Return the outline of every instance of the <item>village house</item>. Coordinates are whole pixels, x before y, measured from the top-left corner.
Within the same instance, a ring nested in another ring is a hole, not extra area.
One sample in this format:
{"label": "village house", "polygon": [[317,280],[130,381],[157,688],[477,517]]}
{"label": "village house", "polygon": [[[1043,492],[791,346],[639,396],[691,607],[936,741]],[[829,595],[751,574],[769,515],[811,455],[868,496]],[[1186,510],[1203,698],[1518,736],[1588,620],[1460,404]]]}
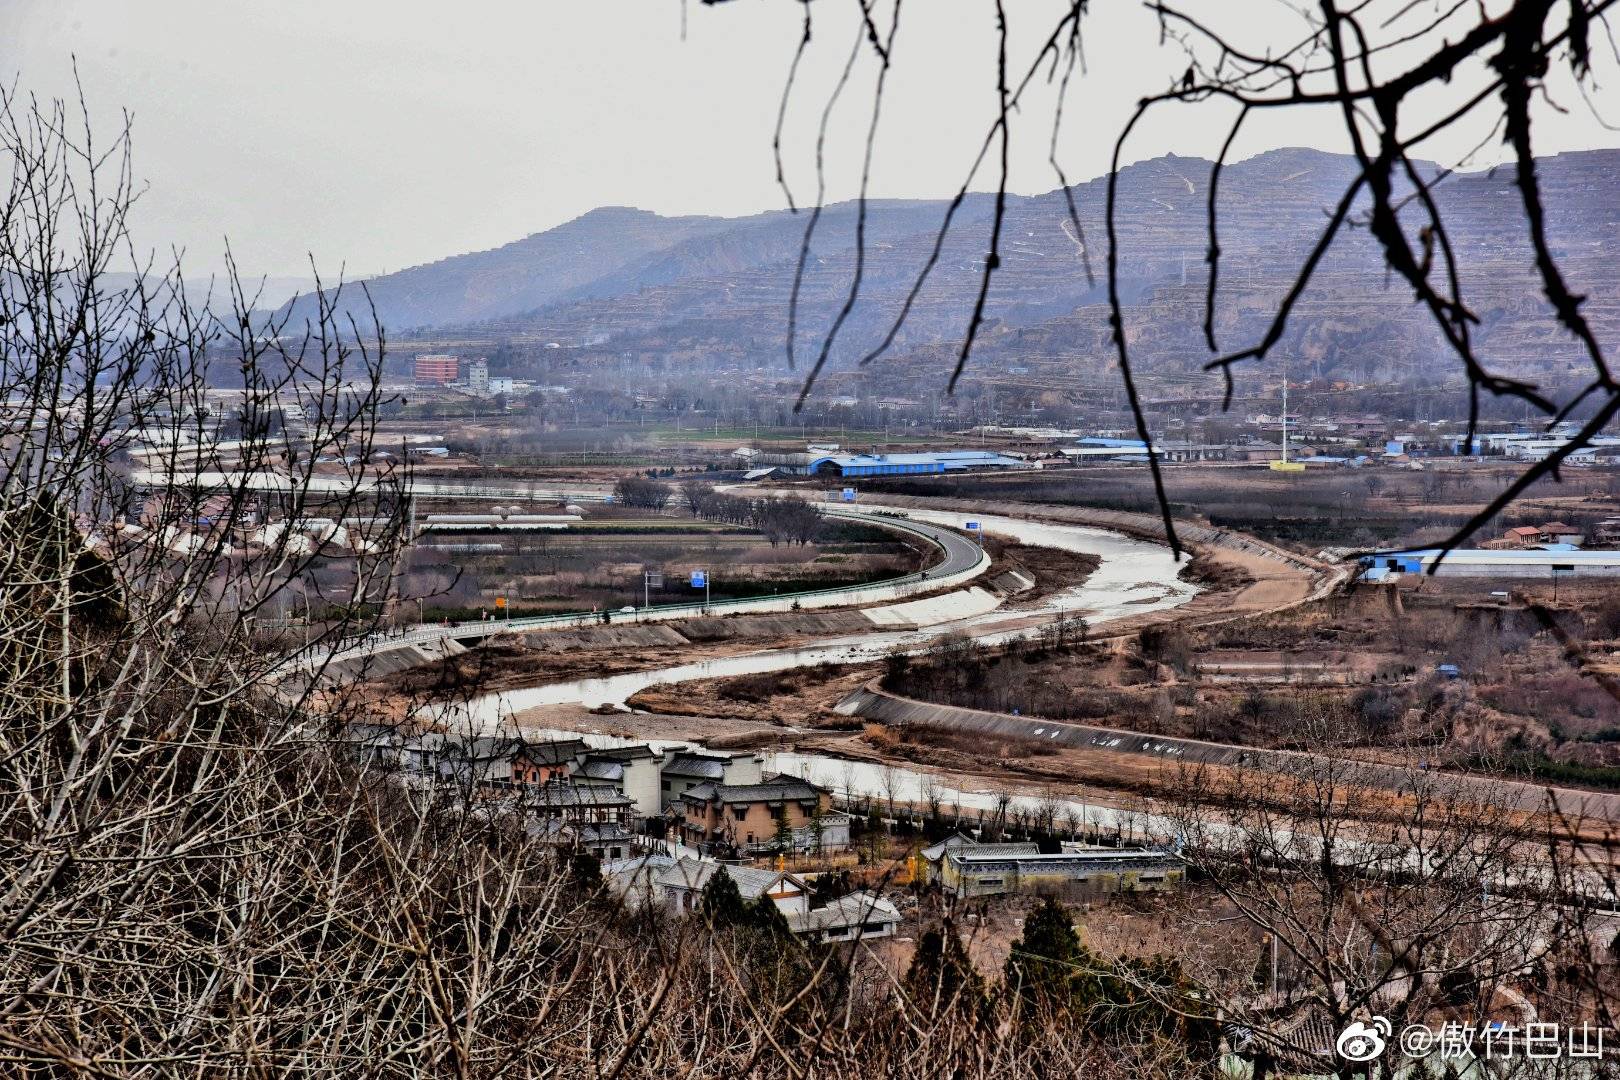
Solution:
{"label": "village house", "polygon": [[832,811],[830,793],[797,777],[778,775],[757,783],[743,785],[703,783],[682,793],[683,813],[680,826],[684,842],[695,845],[724,845],[750,854],[789,848],[793,850],[840,850],[848,846],[848,816]]}
{"label": "village house", "polygon": [[856,891],[833,900],[821,907],[813,907],[801,914],[788,916],[788,922],[795,934],[822,942],[852,941],[894,936],[903,918],[895,906],[875,893]]}
{"label": "village house", "polygon": [[681,810],[683,793],[705,783],[742,784],[759,783],[762,778],[762,758],[747,752],[725,753],[721,752],[677,751],[667,755],[661,770],[661,810]]}
{"label": "village house", "polygon": [[445,737],[435,732],[414,733],[400,724],[386,723],[355,723],[345,726],[344,738],[356,760],[368,766],[414,774],[430,774],[436,771],[439,758],[442,754]]}
{"label": "village house", "polygon": [[547,817],[529,823],[530,834],[543,841],[563,848],[590,853],[603,864],[631,859],[636,853],[642,839],[617,822],[571,822],[559,817]]}
{"label": "village house", "polygon": [[618,822],[589,823],[574,826],[574,845],[581,850],[588,851],[600,861],[616,861],[632,856],[639,841],[637,835],[628,831]]}
{"label": "village house", "polygon": [[645,744],[586,751],[578,759],[572,774],[575,783],[595,783],[612,785],[631,799],[636,817],[643,820],[658,817],[663,809],[661,785],[660,755]]}
{"label": "village house", "polygon": [[616,860],[604,859],[601,864],[602,877],[608,888],[632,910],[665,902],[665,895],[657,882],[659,877],[675,865],[679,859],[660,850],[651,850]]}
{"label": "village house", "polygon": [[474,790],[483,789],[509,789],[512,785],[514,760],[527,748],[523,740],[508,736],[479,736],[475,737],[451,737],[446,739],[437,764],[440,777]]}
{"label": "village house", "polygon": [[1566,544],[1578,546],[1584,542],[1585,536],[1583,529],[1561,522],[1554,521],[1538,526],[1521,526],[1510,528],[1504,531],[1502,540],[1516,546],[1531,547],[1544,544]]}
{"label": "village house", "polygon": [[1228,446],[1222,443],[1201,443],[1185,439],[1166,439],[1154,442],[1154,448],[1164,461],[1181,462],[1222,461],[1228,457]]}
{"label": "village house", "polygon": [[1227,461],[1267,462],[1280,459],[1282,450],[1280,443],[1258,442],[1251,441],[1232,445],[1226,448]]}
{"label": "village house", "polygon": [[700,905],[702,891],[714,874],[725,873],[730,877],[744,900],[754,901],[767,896],[790,922],[809,911],[809,888],[801,878],[787,871],[730,865],[683,856],[669,867],[654,876],[654,885],[663,902],[674,910],[685,912],[694,910]]}
{"label": "village house", "polygon": [[527,743],[515,752],[512,762],[511,780],[514,784],[529,785],[541,785],[569,777],[576,758],[589,748],[580,738],[539,743]]}
{"label": "village house", "polygon": [[498,735],[470,737],[445,736],[436,761],[441,778],[482,789],[534,788],[570,777],[576,757],[589,749],[582,740],[573,739],[532,742],[517,737]]}
{"label": "village house", "polygon": [[610,823],[628,827],[634,817],[632,800],[616,789],[607,785],[577,784],[569,780],[554,780],[548,783],[524,788],[524,808],[540,819],[554,818],[573,826]]}
{"label": "village house", "polygon": [[832,900],[819,907],[811,907],[811,890],[804,880],[785,870],[740,866],[687,857],[675,859],[659,855],[648,855],[603,865],[604,878],[630,904],[658,902],[676,911],[689,912],[699,909],[703,890],[717,873],[729,875],[745,902],[768,897],[782,914],[793,933],[814,941],[833,942],[893,936],[903,919],[896,906],[873,892],[857,891]]}
{"label": "village house", "polygon": [[930,846],[923,848],[918,854],[914,873],[919,880],[926,883],[939,881],[944,860],[948,853],[965,848],[971,848],[979,853],[1009,855],[1039,854],[1039,846],[1033,842],[993,843],[981,843],[959,831]]}
{"label": "village house", "polygon": [[1584,540],[1584,531],[1580,528],[1560,522],[1552,522],[1540,526],[1539,537],[1541,543],[1580,545]]}

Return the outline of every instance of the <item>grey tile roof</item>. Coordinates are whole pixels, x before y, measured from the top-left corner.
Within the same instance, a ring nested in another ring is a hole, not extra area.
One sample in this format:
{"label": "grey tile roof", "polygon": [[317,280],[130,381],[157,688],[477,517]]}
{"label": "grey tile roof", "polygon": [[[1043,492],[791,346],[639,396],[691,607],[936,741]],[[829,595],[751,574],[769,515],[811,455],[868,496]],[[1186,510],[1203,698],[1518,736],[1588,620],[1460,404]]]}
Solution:
{"label": "grey tile roof", "polygon": [[757,784],[743,785],[709,784],[699,785],[683,793],[683,798],[704,801],[716,799],[725,804],[796,801],[814,801],[820,796],[822,790],[799,778],[779,778]]}
{"label": "grey tile roof", "polygon": [[903,921],[899,911],[891,904],[878,895],[864,891],[856,891],[834,900],[822,907],[788,917],[789,926],[797,933],[838,928],[859,927],[871,923],[897,924]]}
{"label": "grey tile roof", "polygon": [[475,761],[514,758],[521,752],[534,764],[557,764],[569,761],[589,748],[582,740],[531,741],[509,736],[446,736],[443,745],[448,756]]}
{"label": "grey tile roof", "polygon": [[921,850],[920,854],[926,861],[938,861],[947,850],[968,846],[977,844],[971,837],[959,832],[951,835],[940,841]]}
{"label": "grey tile roof", "polygon": [[615,789],[604,785],[581,785],[554,782],[542,785],[527,792],[528,799],[532,805],[544,807],[623,807],[632,805],[632,800]]}
{"label": "grey tile roof", "polygon": [[624,777],[624,766],[622,762],[606,760],[587,760],[575,775],[595,780],[616,781],[622,781]]}
{"label": "grey tile roof", "polygon": [[601,863],[601,872],[606,876],[616,876],[621,874],[647,871],[655,873],[667,870],[675,865],[677,860],[671,856],[651,852],[627,858]]}
{"label": "grey tile roof", "polygon": [[1014,842],[1009,843],[975,844],[959,847],[951,850],[952,857],[1019,857],[1040,854],[1039,845],[1033,842]]}
{"label": "grey tile roof", "polygon": [[[1064,869],[1071,871],[1140,870],[1172,869],[1183,865],[1181,858],[1173,853],[1151,850],[1113,849],[1107,848],[1049,854],[986,850],[998,845],[989,845],[979,848],[963,848],[950,851],[945,858],[961,868],[978,870],[1030,866]],[[998,847],[1013,847],[1018,845],[1001,845]]]}
{"label": "grey tile roof", "polygon": [[504,736],[480,736],[471,738],[459,737],[447,738],[444,747],[447,756],[469,761],[496,760],[513,756],[526,745],[522,740]]}
{"label": "grey tile roof", "polygon": [[529,742],[523,746],[524,755],[531,762],[538,765],[553,765],[570,761],[589,749],[584,741],[575,739],[541,742]]}
{"label": "grey tile roof", "polygon": [[587,756],[591,759],[626,761],[648,759],[658,756],[656,751],[646,744],[636,744],[627,746],[593,749],[588,752]]}
{"label": "grey tile roof", "polygon": [[687,753],[677,753],[666,762],[662,771],[668,774],[718,780],[723,778],[726,760]]}
{"label": "grey tile roof", "polygon": [[714,874],[723,871],[732,879],[744,899],[756,899],[765,893],[781,879],[786,878],[802,889],[803,883],[791,874],[759,868],[738,866],[683,857],[676,864],[658,875],[654,882],[658,885],[700,892]]}

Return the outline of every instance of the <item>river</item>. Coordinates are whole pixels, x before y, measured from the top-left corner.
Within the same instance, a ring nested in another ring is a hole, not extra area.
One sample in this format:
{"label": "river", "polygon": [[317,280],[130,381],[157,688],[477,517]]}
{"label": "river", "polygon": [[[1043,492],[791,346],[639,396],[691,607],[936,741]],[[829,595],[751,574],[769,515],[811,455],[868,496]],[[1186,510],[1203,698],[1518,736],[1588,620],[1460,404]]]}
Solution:
{"label": "river", "polygon": [[[895,650],[924,653],[943,634],[966,634],[992,645],[1029,632],[1032,625],[1064,613],[1077,613],[1089,625],[1179,606],[1191,600],[1199,587],[1179,579],[1179,564],[1165,547],[1096,528],[1036,522],[999,516],[907,509],[909,518],[961,528],[974,519],[989,534],[1026,544],[1098,556],[1099,565],[1083,584],[1059,591],[1016,611],[992,610],[917,630],[883,631],[829,638],[796,648],[764,650],[602,678],[575,680],[484,695],[460,706],[446,720],[453,727],[489,732],[520,726],[528,736],[582,736],[606,746],[624,742],[599,733],[551,730],[522,722],[522,712],[554,704],[623,705],[632,695],[652,685],[757,673],[819,664],[876,661]],[[802,776],[846,795],[923,803],[930,794],[947,807],[994,810],[1002,794],[945,785],[936,774],[850,761],[827,756],[784,752],[768,755],[767,769]],[[1139,827],[1140,814],[1067,798],[1057,800],[1056,813],[1065,819],[1104,829]],[[1012,808],[1034,809],[1043,799],[1026,796],[1013,798]]]}
{"label": "river", "polygon": [[[602,678],[577,680],[488,694],[472,700],[458,719],[481,731],[496,730],[517,713],[543,705],[579,703],[589,707],[623,704],[637,692],[655,684],[751,674],[828,663],[869,662],[895,651],[925,652],[937,638],[947,634],[967,634],[987,644],[999,644],[1030,631],[1031,625],[1061,613],[1078,612],[1088,625],[1179,606],[1191,600],[1199,588],[1178,578],[1179,566],[1168,548],[1099,529],[994,516],[970,515],[988,533],[1031,545],[1096,555],[1101,563],[1083,584],[1053,593],[1035,604],[1014,611],[992,610],[916,630],[883,631],[829,638],[790,649],[770,649]],[[908,517],[961,527],[970,517],[945,511],[908,510]]]}

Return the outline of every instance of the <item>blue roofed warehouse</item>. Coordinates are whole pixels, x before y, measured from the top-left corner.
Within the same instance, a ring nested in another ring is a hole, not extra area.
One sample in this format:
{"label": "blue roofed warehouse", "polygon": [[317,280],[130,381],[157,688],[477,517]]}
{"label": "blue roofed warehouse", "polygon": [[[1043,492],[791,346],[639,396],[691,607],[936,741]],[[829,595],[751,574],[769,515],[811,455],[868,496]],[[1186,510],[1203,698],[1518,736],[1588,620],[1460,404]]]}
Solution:
{"label": "blue roofed warehouse", "polygon": [[1424,574],[1434,568],[1435,575],[1516,578],[1620,577],[1620,550],[1584,550],[1565,545],[1532,549],[1455,549],[1442,558],[1440,549],[1380,552],[1360,557],[1360,562],[1367,572],[1362,576],[1367,580],[1376,580],[1372,572]]}
{"label": "blue roofed warehouse", "polygon": [[967,450],[915,453],[877,454],[828,454],[811,457],[805,465],[807,474],[820,476],[859,477],[938,474],[984,468],[1028,468],[1029,463],[1021,459],[989,451]]}

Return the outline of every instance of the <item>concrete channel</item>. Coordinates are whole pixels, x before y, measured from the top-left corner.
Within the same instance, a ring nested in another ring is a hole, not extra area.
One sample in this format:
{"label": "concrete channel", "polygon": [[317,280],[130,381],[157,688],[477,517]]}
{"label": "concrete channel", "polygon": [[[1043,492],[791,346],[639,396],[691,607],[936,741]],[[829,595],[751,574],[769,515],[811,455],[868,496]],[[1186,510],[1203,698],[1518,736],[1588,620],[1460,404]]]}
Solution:
{"label": "concrete channel", "polygon": [[[1040,740],[1065,748],[1150,757],[1169,764],[1208,765],[1296,774],[1329,764],[1327,759],[1307,751],[1277,750],[1145,734],[1119,729],[963,708],[914,700],[880,689],[875,680],[846,697],[836,708],[841,713],[895,726],[923,726],[970,734]],[[1620,795],[1447,773],[1459,794],[1528,812],[1546,811],[1551,797],[1560,813],[1573,820],[1585,819],[1620,820]],[[1333,767],[1344,772],[1346,781],[1396,791],[1411,780],[1405,768],[1371,762],[1347,764],[1342,758],[1333,760]]]}

